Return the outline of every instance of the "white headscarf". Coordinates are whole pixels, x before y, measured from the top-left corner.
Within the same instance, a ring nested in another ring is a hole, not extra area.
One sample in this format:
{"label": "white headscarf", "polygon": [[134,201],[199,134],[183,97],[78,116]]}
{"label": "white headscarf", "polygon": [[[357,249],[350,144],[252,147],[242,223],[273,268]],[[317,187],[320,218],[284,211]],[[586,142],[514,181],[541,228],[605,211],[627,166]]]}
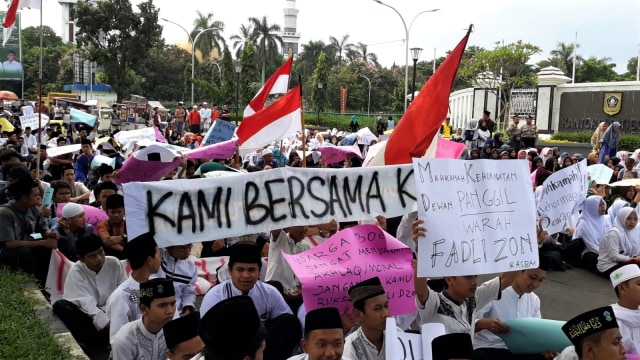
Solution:
{"label": "white headscarf", "polygon": [[606,233],[611,229],[611,224],[605,216],[599,214],[599,206],[605,200],[600,196],[589,196],[584,203],[582,213],[577,223],[573,238],[582,238],[586,246],[588,251],[598,253],[599,246]]}
{"label": "white headscarf", "polygon": [[607,212],[607,216],[611,222],[611,226],[613,226],[615,222],[615,220],[620,210],[624,207],[630,206],[630,204],[626,201],[619,198],[614,201],[614,202],[610,207]]}
{"label": "white headscarf", "polygon": [[611,231],[615,232],[618,236],[620,244],[620,249],[624,255],[631,256],[637,256],[640,252],[640,231],[637,226],[630,230],[626,230],[625,223],[630,214],[634,213],[636,209],[629,207],[624,207],[619,212],[617,216],[613,227]]}

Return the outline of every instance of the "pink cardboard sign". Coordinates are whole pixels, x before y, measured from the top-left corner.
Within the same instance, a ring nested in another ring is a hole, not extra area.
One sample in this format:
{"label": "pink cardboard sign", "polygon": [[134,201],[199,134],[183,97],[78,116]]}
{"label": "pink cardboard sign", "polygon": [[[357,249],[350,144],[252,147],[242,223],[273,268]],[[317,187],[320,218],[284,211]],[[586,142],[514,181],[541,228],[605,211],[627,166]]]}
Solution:
{"label": "pink cardboard sign", "polygon": [[167,143],[167,141],[160,130],[155,126],[153,126],[155,134],[156,140],[157,141],[163,143]]}
{"label": "pink cardboard sign", "polygon": [[189,152],[188,157],[190,159],[226,159],[231,157],[235,154],[237,147],[238,139],[232,139],[230,140],[198,148],[193,150]]}
{"label": "pink cardboard sign", "polygon": [[[108,216],[104,210],[87,205],[81,205],[84,210],[85,215],[86,223],[93,225],[93,233],[97,235],[97,224],[105,220],[108,220]],[[58,203],[56,209],[58,217],[62,217],[62,209],[66,203]]]}
{"label": "pink cardboard sign", "polygon": [[436,158],[443,158],[458,159],[462,153],[465,147],[465,144],[452,141],[441,138],[438,138],[438,141],[436,149]]}
{"label": "pink cardboard sign", "polygon": [[322,155],[323,160],[325,164],[331,164],[339,162],[351,156],[355,156],[362,159],[362,155],[360,150],[357,145],[353,145],[349,146],[322,146],[317,149]]}
{"label": "pink cardboard sign", "polygon": [[171,170],[174,169],[183,162],[183,158],[178,158],[170,162],[140,160],[133,156],[125,161],[117,176],[113,181],[118,185],[130,182],[139,181],[139,182],[154,181],[158,181]]}
{"label": "pink cardboard sign", "polygon": [[307,311],[325,307],[336,307],[341,312],[351,304],[347,291],[353,285],[376,276],[380,278],[390,302],[391,315],[400,315],[415,311],[414,270],[411,265],[413,257],[410,249],[375,225],[360,225],[339,232],[321,244],[297,255],[283,254],[301,283],[303,299]]}

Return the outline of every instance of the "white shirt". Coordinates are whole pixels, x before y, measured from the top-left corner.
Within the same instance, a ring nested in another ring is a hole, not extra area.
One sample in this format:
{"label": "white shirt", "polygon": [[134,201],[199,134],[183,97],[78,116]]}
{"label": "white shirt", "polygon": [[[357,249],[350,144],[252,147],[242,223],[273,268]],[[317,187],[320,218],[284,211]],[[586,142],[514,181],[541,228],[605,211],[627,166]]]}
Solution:
{"label": "white shirt", "polygon": [[69,271],[65,281],[63,299],[70,301],[74,304],[83,312],[92,317],[93,323],[97,330],[103,329],[109,323],[109,318],[106,313],[106,304],[109,297],[115,290],[118,286],[126,280],[126,275],[120,260],[114,257],[106,256],[101,270],[97,273],[89,269],[83,262],[79,261],[74,264]]}
{"label": "white shirt", "polygon": [[112,348],[111,356],[113,360],[166,360],[166,351],[167,349],[163,330],[161,330],[155,335],[149,332],[145,327],[141,319],[123,325],[111,342]]}
{"label": "white shirt", "polygon": [[638,254],[630,254],[625,252],[621,245],[621,242],[617,232],[613,231],[609,231],[600,243],[597,264],[597,270],[601,272],[605,272],[616,265],[620,262],[624,262],[629,260],[634,256],[640,255]]}
{"label": "white shirt", "polygon": [[[494,300],[481,309],[477,310],[474,314],[474,323],[480,319],[489,318],[499,318],[502,322],[526,317],[531,318],[541,318],[540,307],[540,301],[537,295],[533,293],[526,293],[521,296],[517,294],[511,286],[503,290],[499,300]],[[474,349],[485,348],[492,348],[507,349],[506,344],[496,335],[488,330],[482,330],[474,334],[473,341]]]}
{"label": "white shirt", "polygon": [[11,62],[7,60],[2,63],[4,71],[7,72],[21,72],[24,70],[20,62],[14,61]]}
{"label": "white shirt", "polygon": [[[292,314],[290,307],[287,305],[282,296],[275,287],[257,280],[257,282],[248,294],[252,299],[263,323],[267,321],[275,318],[283,314]],[[204,297],[200,309],[202,317],[215,305],[221,301],[234,296],[239,296],[243,293],[233,285],[231,280],[227,280],[209,290]]]}
{"label": "white shirt", "polygon": [[343,356],[359,360],[385,360],[385,353],[384,340],[383,345],[379,352],[374,344],[369,341],[364,334],[361,327],[353,333],[346,337],[345,342]]}
{"label": "white shirt", "polygon": [[276,280],[282,283],[285,292],[297,291],[300,287],[300,282],[286,260],[283,254],[298,254],[312,248],[305,238],[297,243],[292,239],[288,235],[285,231],[281,230],[276,240],[272,240],[269,247],[268,263],[266,277],[266,281]]}
{"label": "white shirt", "polygon": [[412,252],[416,252],[416,244],[412,237],[412,224],[418,217],[417,211],[413,211],[404,215],[401,220],[398,226],[396,234],[396,238],[404,244],[408,246],[412,251]]}
{"label": "white shirt", "polygon": [[472,334],[472,316],[475,309],[480,309],[487,305],[490,301],[498,299],[500,294],[500,276],[482,283],[476,290],[476,297],[471,299],[467,299],[461,304],[457,304],[442,293],[437,293],[429,288],[429,297],[423,308],[416,297],[416,301],[418,308],[418,320],[419,325],[432,322],[441,323],[445,326],[445,330],[447,334],[454,333],[467,333]]}
{"label": "white shirt", "polygon": [[621,307],[618,303],[611,305],[618,323],[619,329],[622,336],[622,342],[628,354],[638,354],[640,351],[640,327],[640,309],[634,309],[636,310]]}
{"label": "white shirt", "polygon": [[183,260],[179,260],[170,255],[164,247],[161,251],[161,269],[149,278],[164,278],[172,280],[174,286],[176,301],[176,313],[175,318],[179,317],[182,307],[187,306],[195,306],[196,294],[195,286],[198,275],[194,262],[190,259]]}
{"label": "white shirt", "polygon": [[142,315],[139,309],[139,294],[140,284],[130,276],[109,296],[106,305],[106,313],[110,320],[110,341],[113,342],[116,335],[122,326],[130,322],[140,319]]}
{"label": "white shirt", "polygon": [[211,109],[209,108],[203,108],[199,110],[202,121],[203,120],[210,120],[211,118]]}
{"label": "white shirt", "polygon": [[24,143],[29,149],[36,148],[38,145],[37,139],[35,135],[31,134],[32,135],[27,135],[25,134],[23,135]]}

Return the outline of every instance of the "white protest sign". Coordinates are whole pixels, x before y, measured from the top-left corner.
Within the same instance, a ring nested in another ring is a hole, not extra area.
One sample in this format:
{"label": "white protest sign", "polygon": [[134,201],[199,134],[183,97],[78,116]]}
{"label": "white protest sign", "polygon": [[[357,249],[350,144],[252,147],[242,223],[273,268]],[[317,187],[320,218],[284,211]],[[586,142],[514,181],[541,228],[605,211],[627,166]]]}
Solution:
{"label": "white protest sign", "polygon": [[34,114],[34,110],[32,106],[25,106],[21,108],[23,115],[27,116],[32,115]]}
{"label": "white protest sign", "polygon": [[161,247],[211,240],[212,233],[219,238],[223,238],[269,231],[293,226],[326,223],[334,219],[349,221],[373,219],[380,214],[389,217],[403,215],[410,212],[415,203],[415,185],[412,165],[397,165],[376,168],[319,169],[283,168],[260,172],[233,175],[211,179],[199,179],[126,183],[124,187],[128,235],[132,238],[148,231],[152,232]]}
{"label": "white protest sign", "polygon": [[549,176],[543,183],[543,191],[537,209],[537,214],[542,228],[551,234],[557,233],[563,231],[569,219],[578,212],[586,198],[588,187],[588,171],[585,160],[556,172]]}
{"label": "white protest sign", "polygon": [[21,127],[26,130],[27,126],[33,130],[36,130],[40,128],[40,124],[42,125],[41,127],[44,128],[48,124],[50,120],[48,116],[44,114],[32,113],[33,114],[20,116]]}
{"label": "white protest sign", "polygon": [[433,339],[446,333],[443,323],[430,323],[422,325],[421,330],[421,334],[405,333],[397,329],[395,318],[386,318],[386,326],[384,334],[385,352],[385,359],[390,360],[432,360],[432,348],[431,343]]}
{"label": "white protest sign", "polygon": [[81,150],[81,144],[72,144],[74,145],[69,145],[58,147],[48,147],[46,151],[49,158],[50,157],[54,157],[74,152],[77,152]]}
{"label": "white protest sign", "polygon": [[377,143],[378,139],[377,136],[371,132],[371,130],[367,127],[365,127],[358,130],[357,135],[357,139],[359,144],[369,145],[371,142],[376,141]]}
{"label": "white protest sign", "polygon": [[114,135],[115,140],[119,143],[123,145],[133,141],[137,141],[147,139],[147,140],[156,141],[156,136],[155,131],[153,127],[144,128],[135,130],[121,131]]}
{"label": "white protest sign", "polygon": [[595,164],[587,167],[588,172],[590,179],[594,181],[598,184],[609,184],[611,180],[614,170],[603,164]]}
{"label": "white protest sign", "polygon": [[426,237],[420,238],[418,250],[418,274],[423,277],[476,275],[533,268],[538,266],[538,251],[534,197],[529,180],[529,169],[526,161],[516,160],[495,161],[491,160],[419,159],[413,158],[419,218],[425,221]]}

